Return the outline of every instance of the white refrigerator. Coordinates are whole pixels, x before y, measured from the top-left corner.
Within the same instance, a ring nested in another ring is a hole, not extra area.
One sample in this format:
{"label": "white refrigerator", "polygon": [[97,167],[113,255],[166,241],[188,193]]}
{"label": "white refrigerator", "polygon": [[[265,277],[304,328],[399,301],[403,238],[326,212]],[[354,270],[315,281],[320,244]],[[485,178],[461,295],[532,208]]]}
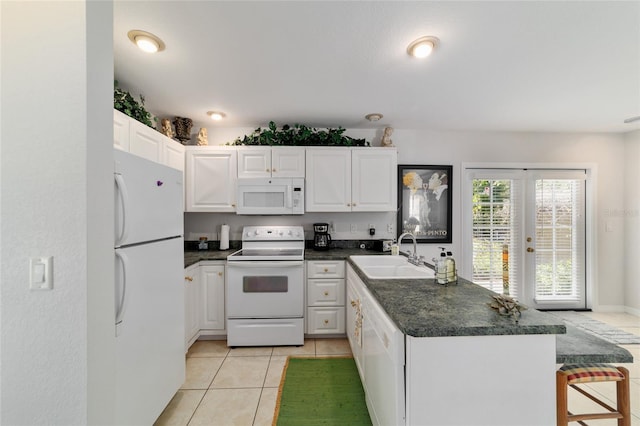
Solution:
{"label": "white refrigerator", "polygon": [[152,425],[185,380],[184,331],[183,243],[182,172],[118,150],[114,150],[115,208],[115,299],[116,367],[116,388],[115,418],[117,425]]}

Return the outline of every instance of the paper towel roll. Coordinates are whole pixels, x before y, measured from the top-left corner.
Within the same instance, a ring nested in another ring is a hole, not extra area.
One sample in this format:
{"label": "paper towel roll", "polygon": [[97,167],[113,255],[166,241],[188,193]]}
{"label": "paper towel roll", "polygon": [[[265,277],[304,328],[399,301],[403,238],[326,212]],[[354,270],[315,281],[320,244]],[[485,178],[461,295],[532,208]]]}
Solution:
{"label": "paper towel roll", "polygon": [[228,225],[224,224],[221,226],[220,241],[220,250],[225,250],[229,249],[229,234],[230,228]]}

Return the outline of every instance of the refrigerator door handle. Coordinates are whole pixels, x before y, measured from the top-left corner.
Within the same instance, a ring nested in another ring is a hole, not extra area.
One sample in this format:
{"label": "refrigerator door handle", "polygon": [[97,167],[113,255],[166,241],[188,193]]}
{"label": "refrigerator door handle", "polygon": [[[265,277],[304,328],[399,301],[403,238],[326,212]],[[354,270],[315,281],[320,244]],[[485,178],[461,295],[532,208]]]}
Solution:
{"label": "refrigerator door handle", "polygon": [[114,176],[118,194],[122,203],[122,224],[121,228],[120,233],[116,240],[116,246],[120,245],[126,239],[128,232],[127,208],[128,204],[128,194],[126,186],[124,179],[122,175],[117,172]]}
{"label": "refrigerator door handle", "polygon": [[127,279],[128,259],[126,255],[117,250],[115,252],[116,259],[119,260],[122,265],[122,273],[121,291],[120,295],[119,300],[116,300],[116,313],[115,317],[116,331],[116,337],[119,333],[119,326],[122,324],[124,315],[126,311],[127,303]]}

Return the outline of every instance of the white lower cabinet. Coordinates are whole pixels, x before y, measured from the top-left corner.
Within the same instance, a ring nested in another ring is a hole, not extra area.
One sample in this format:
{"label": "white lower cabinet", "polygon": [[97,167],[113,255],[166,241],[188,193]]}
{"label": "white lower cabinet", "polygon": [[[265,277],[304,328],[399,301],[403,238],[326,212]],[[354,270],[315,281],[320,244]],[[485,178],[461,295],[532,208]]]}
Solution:
{"label": "white lower cabinet", "polygon": [[186,352],[193,342],[197,339],[200,328],[200,291],[200,270],[198,264],[186,268],[184,273],[185,293],[185,352]]}
{"label": "white lower cabinet", "polygon": [[185,269],[185,352],[201,336],[222,336],[226,334],[225,319],[225,261],[203,261]]}
{"label": "white lower cabinet", "polygon": [[373,425],[405,425],[405,399],[404,386],[405,382],[404,343],[404,335],[374,299],[363,283],[351,267],[347,264],[347,301],[350,307],[347,315],[348,319],[347,334],[363,385],[367,405]]}
{"label": "white lower cabinet", "polygon": [[307,334],[313,335],[328,334],[345,334],[345,262],[341,260],[329,260],[327,261],[307,261]]}
{"label": "white lower cabinet", "polygon": [[223,262],[213,264],[209,262],[200,262],[200,270],[202,298],[201,304],[202,310],[200,329],[202,334],[208,334],[212,331],[216,334],[225,329],[225,266]]}
{"label": "white lower cabinet", "polygon": [[346,289],[346,332],[355,362],[361,376],[364,376],[363,354],[362,345],[363,341],[362,336],[362,326],[363,322],[362,305],[362,297],[358,289],[357,278],[352,268],[347,268]]}

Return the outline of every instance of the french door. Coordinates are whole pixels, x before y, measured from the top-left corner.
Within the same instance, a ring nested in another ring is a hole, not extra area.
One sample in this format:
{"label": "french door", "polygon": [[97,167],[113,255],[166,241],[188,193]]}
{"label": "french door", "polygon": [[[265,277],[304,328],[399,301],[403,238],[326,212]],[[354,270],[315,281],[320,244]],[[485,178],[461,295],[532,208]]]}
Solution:
{"label": "french door", "polygon": [[482,169],[465,169],[464,203],[465,259],[464,271],[471,280],[496,292],[509,294],[528,306],[537,309],[582,309],[586,307],[586,226],[585,213],[586,170]]}

